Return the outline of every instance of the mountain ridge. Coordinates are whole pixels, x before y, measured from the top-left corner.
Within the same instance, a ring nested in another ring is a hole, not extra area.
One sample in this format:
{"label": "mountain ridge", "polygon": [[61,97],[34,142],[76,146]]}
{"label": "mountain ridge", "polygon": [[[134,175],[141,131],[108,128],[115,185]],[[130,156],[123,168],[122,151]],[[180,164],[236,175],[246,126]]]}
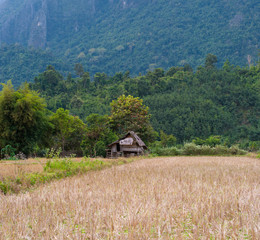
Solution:
{"label": "mountain ridge", "polygon": [[260,32],[260,4],[257,0],[243,1],[238,2],[234,0],[207,1],[197,0],[192,1],[148,0],[89,0],[85,1],[79,0],[72,1],[64,0],[26,0],[22,2],[14,0],[4,0],[0,6],[0,43],[14,44],[18,43],[27,47],[31,46],[52,52],[54,56],[72,65],[79,62],[92,74],[99,72],[105,72],[109,74],[128,70],[136,76],[139,72],[143,74],[158,67],[168,68],[172,66],[188,64],[195,68],[202,64],[207,53],[212,53],[218,56],[220,66],[228,59],[236,65],[244,65],[257,60],[257,52],[259,48]]}

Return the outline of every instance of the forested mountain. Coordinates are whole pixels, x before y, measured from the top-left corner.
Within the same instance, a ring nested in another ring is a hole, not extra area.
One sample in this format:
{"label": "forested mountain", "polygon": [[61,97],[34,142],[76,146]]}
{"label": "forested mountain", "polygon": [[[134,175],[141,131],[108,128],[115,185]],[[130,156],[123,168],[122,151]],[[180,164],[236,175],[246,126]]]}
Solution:
{"label": "forested mountain", "polygon": [[[26,47],[32,46],[51,53],[54,57],[46,62],[50,64],[59,59],[71,66],[77,63],[81,63],[91,75],[97,72],[105,72],[112,75],[117,72],[129,70],[133,76],[160,67],[167,69],[172,66],[190,64],[194,69],[203,63],[208,52],[218,56],[220,66],[228,59],[234,64],[244,66],[257,60],[257,53],[259,48],[260,32],[260,4],[258,0],[189,0],[185,1],[175,0],[76,0],[72,1],[64,0],[0,0],[0,43],[14,44],[18,43]],[[10,50],[16,46],[1,48],[0,60],[1,64],[1,76],[0,81],[5,81],[11,78],[32,81],[32,75],[24,72],[15,61],[3,61],[5,55],[4,51],[13,51],[12,58],[17,59],[20,51]],[[46,54],[35,54],[33,58],[45,65],[46,59]],[[2,69],[8,69],[21,72],[21,76],[11,74],[11,72]],[[39,71],[38,66],[34,65],[30,70],[35,73]],[[72,71],[72,68],[66,70]]]}
{"label": "forested mountain", "polygon": [[11,78],[14,86],[18,87],[22,82],[27,81],[32,81],[37,75],[45,70],[47,65],[52,64],[56,69],[60,71],[64,74],[70,69],[69,65],[64,63],[64,61],[59,60],[55,57],[50,52],[39,49],[31,48],[26,48],[18,44],[13,45],[9,45],[3,44],[0,48],[0,82],[5,82]]}

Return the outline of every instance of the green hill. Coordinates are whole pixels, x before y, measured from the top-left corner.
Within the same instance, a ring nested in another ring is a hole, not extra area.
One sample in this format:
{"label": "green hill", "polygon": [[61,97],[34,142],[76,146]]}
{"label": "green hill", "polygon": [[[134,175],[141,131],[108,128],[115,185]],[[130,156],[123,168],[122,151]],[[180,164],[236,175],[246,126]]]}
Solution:
{"label": "green hill", "polygon": [[[72,2],[67,0],[31,0],[17,1],[5,0],[0,5],[0,43],[19,43],[25,46],[33,46],[52,53],[53,59],[61,59],[71,66],[76,63],[81,62],[86,70],[93,74],[97,72],[105,72],[112,75],[117,72],[130,70],[131,74],[136,75],[160,67],[166,69],[174,65],[183,65],[188,62],[194,69],[202,64],[208,52],[217,55],[221,66],[228,59],[235,65],[244,66],[257,61],[257,53],[259,48],[260,32],[260,3],[256,0],[242,1],[210,0],[189,0],[185,1],[157,0],[85,0],[76,0]],[[1,61],[1,75],[0,81],[5,81],[13,76],[7,71],[2,71],[3,67],[18,72],[16,63]],[[16,76],[16,81],[32,80],[33,74],[22,73]],[[44,56],[35,54],[33,58],[44,64],[46,56],[43,52]],[[29,68],[34,72],[42,71],[36,65]]]}
{"label": "green hill", "polygon": [[0,48],[0,82],[5,82],[10,79],[11,79],[14,86],[18,87],[21,83],[26,81],[31,82],[34,78],[36,76],[41,72],[45,70],[47,65],[52,65],[56,67],[60,71],[65,74],[68,68],[69,70],[69,65],[67,65],[63,62],[54,57],[51,53],[38,49],[30,48],[26,48],[20,45],[16,44],[17,45],[2,45]]}

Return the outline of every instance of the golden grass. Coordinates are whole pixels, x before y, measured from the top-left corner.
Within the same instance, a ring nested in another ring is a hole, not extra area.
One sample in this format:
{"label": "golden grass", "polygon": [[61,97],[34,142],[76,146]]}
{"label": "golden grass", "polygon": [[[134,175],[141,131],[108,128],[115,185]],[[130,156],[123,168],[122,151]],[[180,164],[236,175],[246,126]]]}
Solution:
{"label": "golden grass", "polygon": [[[11,160],[6,161],[2,160],[0,162],[0,180],[5,177],[16,177],[20,175],[22,173],[29,173],[42,172],[46,163],[49,160],[45,158],[28,158],[30,159],[22,160],[15,160],[9,161]],[[100,160],[105,161],[103,162],[110,161],[119,161],[115,159],[106,159],[100,158]],[[80,161],[84,158],[74,158],[71,160],[76,161]]]}
{"label": "golden grass", "polygon": [[42,172],[45,163],[46,162],[41,160],[37,161],[34,159],[27,159],[29,160],[15,161],[0,161],[0,180],[4,177],[15,177],[19,175],[24,172],[28,173],[35,172]]}
{"label": "golden grass", "polygon": [[258,159],[243,157],[170,157],[162,158],[144,159],[133,163],[116,167],[56,181],[41,187],[34,191],[23,194],[6,196],[0,194],[0,239],[130,239],[245,239],[260,239],[260,163]]}

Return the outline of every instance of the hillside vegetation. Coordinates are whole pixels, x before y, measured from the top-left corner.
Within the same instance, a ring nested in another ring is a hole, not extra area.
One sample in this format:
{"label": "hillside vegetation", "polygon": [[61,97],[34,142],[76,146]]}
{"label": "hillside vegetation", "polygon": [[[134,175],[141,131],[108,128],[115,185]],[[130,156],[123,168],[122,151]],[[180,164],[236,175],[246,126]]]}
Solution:
{"label": "hillside vegetation", "polygon": [[[69,65],[60,60],[56,58],[49,52],[44,51],[40,49],[30,48],[26,48],[18,44],[14,45],[9,45],[3,44],[0,48],[0,82],[6,82],[11,79],[14,86],[17,87],[25,81],[29,82],[33,80],[35,76],[44,71],[47,65],[51,64],[63,73],[69,70]],[[0,89],[2,88],[0,85]]]}
{"label": "hillside vegetation", "polygon": [[[260,151],[260,65],[247,68],[234,67],[227,61],[220,70],[215,66],[217,59],[216,55],[209,54],[205,61],[204,67],[199,67],[195,73],[189,65],[182,67],[171,67],[167,72],[160,68],[134,78],[130,77],[129,72],[117,73],[111,77],[103,73],[97,73],[92,80],[81,64],[75,64],[75,72],[76,78],[69,73],[65,79],[53,66],[49,65],[45,71],[36,77],[34,83],[21,85],[17,90],[13,87],[11,81],[3,85],[3,89],[0,93],[0,158],[15,159],[30,155],[45,156],[49,153],[61,152],[63,156],[68,156],[73,153],[79,156],[105,156],[107,145],[130,131],[134,131],[152,150],[152,154],[165,155],[216,155],[243,154],[235,144],[239,144],[241,148],[252,151]],[[186,143],[193,141],[192,146]]]}
{"label": "hillside vegetation", "polygon": [[[81,63],[92,76],[97,72],[105,72],[110,75],[120,71],[128,71],[135,76],[140,73],[144,74],[148,71],[160,67],[167,69],[173,66],[182,66],[186,63],[190,64],[194,69],[203,63],[208,52],[218,55],[220,67],[228,59],[234,64],[242,66],[256,62],[260,38],[259,24],[260,20],[260,5],[258,0],[243,1],[227,0],[190,0],[186,1],[154,0],[128,0],[124,1],[118,0],[91,0],[84,1],[76,0],[72,2],[65,0],[60,1],[54,0],[47,0],[43,2],[39,0],[12,1],[6,0],[0,7],[0,43],[14,44],[19,43],[25,46],[32,46],[51,52],[55,57],[52,61],[43,54],[36,54],[32,57],[38,62],[53,64],[58,58],[71,65]],[[2,71],[0,81],[4,82],[15,77],[17,82],[32,81],[36,73],[40,70],[38,65],[32,65],[28,75],[16,61],[3,61],[5,53],[0,58]],[[14,48],[11,58],[18,59],[20,54],[14,46],[8,48]],[[1,51],[11,51],[5,48]],[[28,56],[26,62],[32,59]],[[21,73],[15,74],[11,72]]]}
{"label": "hillside vegetation", "polygon": [[31,84],[31,88],[40,92],[41,96],[45,98],[49,109],[53,111],[59,108],[69,109],[71,113],[80,117],[84,121],[88,115],[93,113],[104,114],[109,114],[110,110],[109,103],[121,95],[131,95],[142,98],[144,102],[150,109],[152,125],[156,131],[162,130],[168,134],[173,134],[179,143],[191,140],[196,137],[206,138],[212,135],[221,135],[226,137],[227,144],[239,141],[259,141],[260,131],[260,70],[259,66],[248,68],[235,67],[227,61],[220,70],[214,66],[217,60],[216,56],[209,54],[206,59],[204,67],[199,68],[194,73],[190,66],[180,67],[173,67],[166,71],[162,69],[156,69],[144,75],[133,78],[129,76],[129,72],[117,73],[112,77],[102,73],[95,74],[94,81],[90,80],[89,74],[80,65],[76,66],[78,77],[73,79],[70,74],[65,80],[55,69],[46,71],[35,78],[35,83]]}

